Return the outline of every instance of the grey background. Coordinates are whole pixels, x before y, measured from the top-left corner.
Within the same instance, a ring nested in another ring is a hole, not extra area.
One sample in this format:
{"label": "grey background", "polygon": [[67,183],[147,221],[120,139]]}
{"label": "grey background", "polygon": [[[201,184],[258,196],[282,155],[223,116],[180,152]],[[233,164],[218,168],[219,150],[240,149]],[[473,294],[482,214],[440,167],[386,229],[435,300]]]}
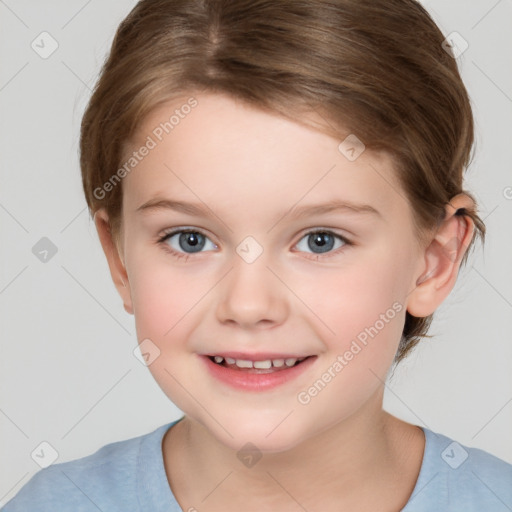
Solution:
{"label": "grey background", "polygon": [[[137,345],[133,317],[125,312],[108,273],[108,267],[83,199],[78,162],[79,121],[115,30],[136,1],[54,1],[0,0],[0,173],[0,212],[2,262],[0,272],[0,306],[2,326],[0,365],[0,505],[6,502],[41,468],[30,455],[45,440],[59,453],[57,463],[87,455],[108,443],[143,434],[182,415],[159,388],[146,367],[132,355]],[[473,103],[476,126],[476,155],[467,175],[466,188],[475,193],[489,231],[485,251],[477,244],[452,293],[438,310],[430,332],[436,337],[425,341],[397,370],[386,387],[385,408],[403,419],[452,437],[462,444],[482,448],[512,463],[512,337],[512,172],[512,68],[509,51],[512,46],[512,1],[449,1],[424,2],[445,35],[457,30],[470,46],[457,60]],[[42,31],[48,31],[60,46],[51,56],[44,60],[30,46]],[[58,248],[56,254],[43,264],[31,250],[45,236]]]}

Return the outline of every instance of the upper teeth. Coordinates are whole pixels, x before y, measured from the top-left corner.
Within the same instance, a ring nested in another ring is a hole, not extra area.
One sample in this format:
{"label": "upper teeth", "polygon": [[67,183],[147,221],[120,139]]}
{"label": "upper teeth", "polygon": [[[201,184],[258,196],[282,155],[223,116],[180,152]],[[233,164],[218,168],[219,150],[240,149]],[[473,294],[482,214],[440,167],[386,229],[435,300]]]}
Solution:
{"label": "upper teeth", "polygon": [[272,366],[277,367],[281,367],[285,365],[289,367],[293,366],[297,361],[301,361],[306,358],[297,358],[275,359],[271,359],[259,361],[255,361],[239,359],[234,359],[229,357],[215,356],[214,359],[216,363],[221,363],[225,360],[229,364],[236,364],[238,367],[243,368],[269,369]]}

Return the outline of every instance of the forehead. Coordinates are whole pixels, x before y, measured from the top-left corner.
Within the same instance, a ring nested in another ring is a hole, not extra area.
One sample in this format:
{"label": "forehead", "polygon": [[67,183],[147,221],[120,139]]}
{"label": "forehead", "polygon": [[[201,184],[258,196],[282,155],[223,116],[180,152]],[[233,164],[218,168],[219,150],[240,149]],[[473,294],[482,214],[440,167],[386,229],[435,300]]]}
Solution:
{"label": "forehead", "polygon": [[[408,206],[393,169],[393,163],[389,155],[365,150],[352,162],[339,145],[350,132],[342,133],[338,139],[304,125],[247,105],[224,95],[202,93],[180,97],[159,105],[142,122],[131,142],[126,159],[135,151],[139,153],[137,163],[123,181],[124,202],[130,210],[156,196],[163,197],[167,195],[196,202],[200,200],[212,204],[258,206],[269,210],[274,205],[289,205],[315,203],[337,199],[370,204],[385,215],[403,214],[403,209]],[[323,122],[316,113],[309,116],[316,121]],[[151,149],[142,151],[143,146]]]}

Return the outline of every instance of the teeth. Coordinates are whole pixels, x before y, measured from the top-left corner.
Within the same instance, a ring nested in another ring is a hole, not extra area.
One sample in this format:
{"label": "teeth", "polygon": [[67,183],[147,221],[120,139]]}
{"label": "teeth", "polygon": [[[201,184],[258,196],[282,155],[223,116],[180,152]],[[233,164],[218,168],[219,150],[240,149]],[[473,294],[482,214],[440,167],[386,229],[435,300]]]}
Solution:
{"label": "teeth", "polygon": [[229,358],[231,357],[214,356],[214,361],[219,364],[220,364],[225,360],[227,364],[236,364],[238,367],[243,368],[269,369],[272,367],[276,367],[276,368],[284,366],[291,367],[295,365],[297,361],[301,361],[306,358],[296,358],[278,359],[258,361],[254,361]]}
{"label": "teeth", "polygon": [[252,368],[253,366],[253,365],[252,361],[248,360],[241,360],[237,359],[235,363],[238,367],[243,368]]}
{"label": "teeth", "polygon": [[272,367],[272,361],[270,360],[266,360],[262,361],[254,361],[253,366],[258,369],[268,369]]}

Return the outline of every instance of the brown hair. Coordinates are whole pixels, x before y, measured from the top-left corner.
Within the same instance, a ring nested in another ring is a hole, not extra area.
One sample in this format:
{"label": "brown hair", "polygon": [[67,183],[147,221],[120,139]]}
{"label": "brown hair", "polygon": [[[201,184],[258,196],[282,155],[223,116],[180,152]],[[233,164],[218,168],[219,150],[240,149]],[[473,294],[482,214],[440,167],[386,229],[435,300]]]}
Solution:
{"label": "brown hair", "polygon": [[[369,149],[386,151],[393,157],[397,177],[412,208],[419,242],[426,243],[430,232],[443,220],[445,207],[452,197],[463,192],[476,202],[473,196],[462,189],[463,173],[470,161],[474,137],[474,127],[470,102],[455,61],[442,47],[445,37],[425,9],[416,0],[141,0],[120,24],[82,120],[80,144],[80,161],[84,191],[91,215],[104,206],[109,216],[112,235],[117,242],[121,232],[122,183],[103,194],[94,193],[116,174],[128,143],[147,114],[158,105],[174,97],[197,91],[219,92],[244,101],[256,107],[304,124],[304,113],[315,112],[325,120],[325,125],[317,128],[341,139],[353,132]],[[433,317],[417,318],[407,313],[402,337],[395,359],[398,363],[426,334]],[[485,226],[474,207],[457,212],[473,218],[475,229],[470,248],[477,234],[485,242]]]}

